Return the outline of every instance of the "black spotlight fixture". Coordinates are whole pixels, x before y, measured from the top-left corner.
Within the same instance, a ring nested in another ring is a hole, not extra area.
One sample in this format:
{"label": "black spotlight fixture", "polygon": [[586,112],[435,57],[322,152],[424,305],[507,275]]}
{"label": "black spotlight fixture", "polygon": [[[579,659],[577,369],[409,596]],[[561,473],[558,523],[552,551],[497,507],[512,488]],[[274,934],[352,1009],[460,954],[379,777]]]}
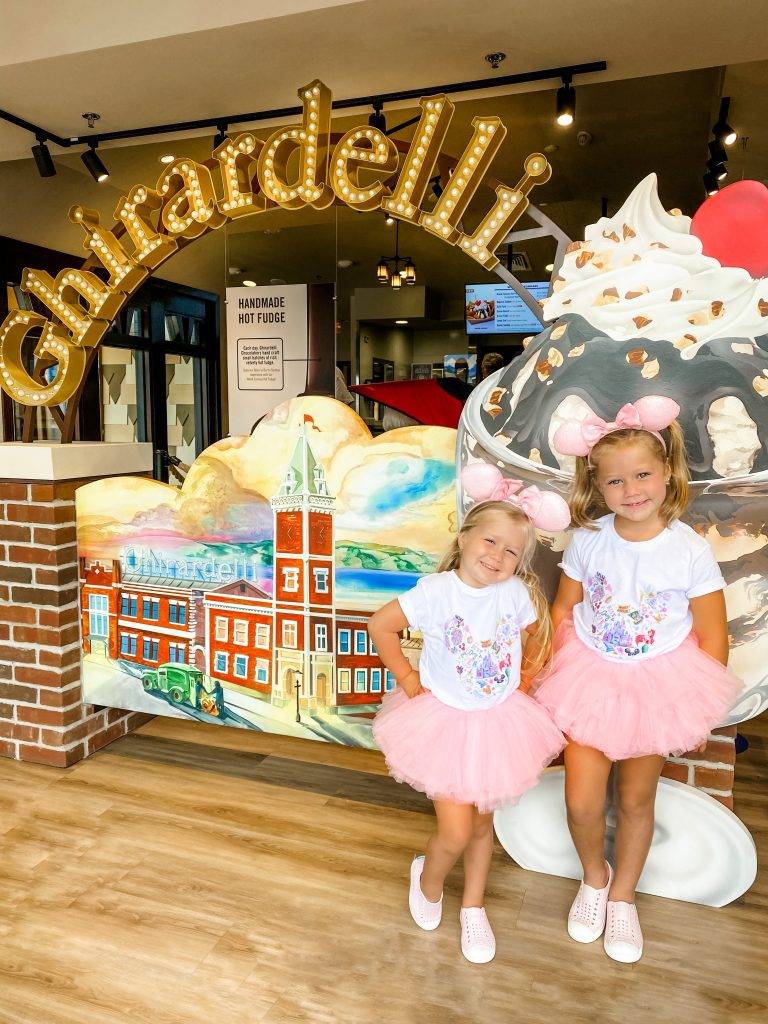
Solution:
{"label": "black spotlight fixture", "polygon": [[574,123],[576,101],[575,90],[571,83],[571,74],[564,74],[562,78],[562,85],[558,88],[556,96],[556,121],[558,125],[565,127],[569,126]]}
{"label": "black spotlight fixture", "polygon": [[708,196],[714,196],[719,190],[719,186],[718,179],[712,171],[708,171],[703,177],[704,185]]}
{"label": "black spotlight fixture", "polygon": [[720,105],[720,109],[718,119],[713,128],[713,133],[716,139],[727,146],[733,145],[738,137],[736,132],[728,122],[728,118],[730,103],[730,97],[722,97]]}
{"label": "black spotlight fixture", "polygon": [[214,138],[213,148],[216,149],[226,140],[227,136],[228,124],[225,122],[220,122],[216,124],[217,132]]}
{"label": "black spotlight fixture", "polygon": [[81,159],[84,164],[95,181],[99,183],[106,181],[109,177],[109,173],[106,167],[96,152],[96,143],[90,143],[88,148],[85,152],[81,154]]}
{"label": "black spotlight fixture", "polygon": [[721,161],[711,158],[706,162],[706,166],[709,173],[713,174],[718,181],[722,181],[727,175],[727,167],[725,161]]}
{"label": "black spotlight fixture", "polygon": [[377,129],[383,133],[386,133],[387,129],[386,117],[385,116],[382,109],[382,102],[378,100],[373,103],[374,111],[369,117],[368,121],[369,127]]}
{"label": "black spotlight fixture", "polygon": [[37,136],[37,145],[32,147],[32,153],[36,163],[39,175],[44,178],[55,176],[57,172],[54,162],[46,143],[47,139],[43,136]]}

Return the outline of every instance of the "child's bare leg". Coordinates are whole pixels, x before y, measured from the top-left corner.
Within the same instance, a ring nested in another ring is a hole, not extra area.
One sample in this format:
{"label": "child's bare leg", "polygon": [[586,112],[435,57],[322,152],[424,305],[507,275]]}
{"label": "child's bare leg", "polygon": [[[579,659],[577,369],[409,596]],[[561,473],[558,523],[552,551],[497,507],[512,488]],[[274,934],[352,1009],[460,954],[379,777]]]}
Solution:
{"label": "child's bare leg", "polygon": [[424,895],[430,902],[437,902],[442,896],[444,880],[472,838],[474,807],[470,804],[461,804],[446,800],[435,800],[434,804],[437,818],[437,828],[427,843],[425,862],[421,877],[421,888]]}
{"label": "child's bare leg", "polygon": [[480,907],[484,905],[485,890],[493,852],[493,836],[492,813],[481,813],[473,808],[472,836],[464,852],[464,889],[461,907]]}
{"label": "child's bare leg", "polygon": [[643,757],[629,759],[618,763],[616,797],[617,823],[615,845],[616,862],[614,878],[609,896],[612,901],[634,902],[635,890],[646,860],[653,836],[654,822],[654,807],[658,781],[665,759],[659,756],[650,755]]}
{"label": "child's bare leg", "polygon": [[599,751],[570,741],[564,753],[565,765],[565,796],[569,829],[583,868],[584,883],[594,888],[602,888],[607,884],[608,876],[605,860],[605,807],[606,789],[612,762]]}

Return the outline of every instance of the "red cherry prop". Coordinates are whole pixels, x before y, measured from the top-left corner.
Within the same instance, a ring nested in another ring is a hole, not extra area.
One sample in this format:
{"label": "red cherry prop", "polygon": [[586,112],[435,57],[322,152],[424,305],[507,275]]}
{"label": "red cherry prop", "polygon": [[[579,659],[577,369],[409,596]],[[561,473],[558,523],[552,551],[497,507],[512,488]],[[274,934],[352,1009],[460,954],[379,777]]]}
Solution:
{"label": "red cherry prop", "polygon": [[704,254],[717,259],[722,266],[744,268],[754,278],[768,277],[768,188],[760,182],[752,180],[743,180],[729,185],[705,200],[692,219],[691,232],[701,240]]}

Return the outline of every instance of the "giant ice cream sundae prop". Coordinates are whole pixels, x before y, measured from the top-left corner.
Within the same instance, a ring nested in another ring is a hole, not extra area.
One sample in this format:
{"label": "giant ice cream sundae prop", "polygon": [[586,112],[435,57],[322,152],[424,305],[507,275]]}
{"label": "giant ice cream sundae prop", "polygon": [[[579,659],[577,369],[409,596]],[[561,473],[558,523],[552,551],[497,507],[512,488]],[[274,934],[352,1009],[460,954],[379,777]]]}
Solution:
{"label": "giant ice cream sundae prop", "polygon": [[[653,174],[639,184],[615,216],[587,227],[584,240],[570,244],[543,307],[544,319],[553,323],[530,340],[522,356],[478,386],[465,408],[459,437],[460,462],[487,461],[528,482],[568,491],[573,461],[552,450],[553,433],[564,420],[596,414],[608,421],[622,404],[650,394],[668,395],[679,403],[692,477],[692,499],[685,520],[710,541],[726,578],[732,669],[744,682],[744,690],[725,725],[758,715],[768,704],[768,299],[768,280],[754,278],[743,266],[725,266],[706,253],[687,216],[662,209]],[[668,850],[689,844],[675,829],[674,821],[700,821],[702,849],[713,841],[708,817],[687,805],[710,798],[663,779],[658,802],[660,824],[642,884],[646,890],[715,904],[733,898],[733,880],[699,874],[700,887],[681,892],[662,865],[680,859]],[[561,784],[555,778],[501,817],[496,829],[514,857],[528,866],[575,876],[580,869],[565,834],[559,869],[550,856],[557,844],[547,839],[549,850],[517,850],[513,835],[531,834],[518,819],[561,804]],[[743,864],[743,882],[753,869],[754,847],[739,820],[719,805],[710,811],[719,824],[730,862]],[[568,537],[559,534],[541,556],[540,570],[554,588],[559,558]],[[731,850],[744,848],[741,861]]]}

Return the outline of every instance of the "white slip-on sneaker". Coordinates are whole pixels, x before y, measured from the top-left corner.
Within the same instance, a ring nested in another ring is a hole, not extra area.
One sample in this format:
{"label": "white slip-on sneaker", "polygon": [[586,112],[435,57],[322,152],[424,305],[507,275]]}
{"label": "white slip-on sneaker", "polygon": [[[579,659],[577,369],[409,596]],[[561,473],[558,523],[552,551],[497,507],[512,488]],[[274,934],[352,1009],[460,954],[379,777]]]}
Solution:
{"label": "white slip-on sneaker", "polygon": [[461,909],[460,913],[461,935],[461,947],[464,957],[472,963],[477,964],[489,963],[495,956],[496,948],[495,937],[489,922],[484,908],[471,907]]}
{"label": "white slip-on sneaker", "polygon": [[613,876],[613,871],[610,865],[606,862],[608,869],[608,879],[606,884],[603,888],[597,889],[587,885],[582,881],[577,895],[570,909],[568,919],[568,932],[571,938],[578,942],[585,943],[591,943],[600,937],[604,932],[606,920],[606,909],[609,891]]}
{"label": "white slip-on sneaker", "polygon": [[409,909],[415,923],[424,930],[434,930],[440,924],[442,912],[442,895],[439,901],[433,902],[427,900],[421,889],[420,881],[425,861],[424,854],[413,858],[410,871]]}
{"label": "white slip-on sneaker", "polygon": [[619,901],[608,901],[604,942],[605,951],[610,958],[621,963],[635,963],[641,958],[643,951],[643,937],[635,904]]}

